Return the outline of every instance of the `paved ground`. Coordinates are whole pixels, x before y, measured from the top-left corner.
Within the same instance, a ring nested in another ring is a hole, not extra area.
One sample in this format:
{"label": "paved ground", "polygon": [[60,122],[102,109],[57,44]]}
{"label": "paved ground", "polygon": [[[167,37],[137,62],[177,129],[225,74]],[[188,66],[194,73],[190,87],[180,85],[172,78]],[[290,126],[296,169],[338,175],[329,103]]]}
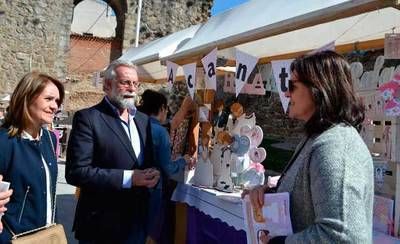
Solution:
{"label": "paved ground", "polygon": [[73,238],[75,237],[72,232],[72,225],[75,211],[76,201],[75,194],[74,196],[75,191],[75,187],[67,184],[65,178],[65,166],[62,160],[58,165],[58,171],[59,169],[57,184],[57,223],[63,224],[65,231],[67,235],[68,243],[71,244],[76,244],[79,242]]}

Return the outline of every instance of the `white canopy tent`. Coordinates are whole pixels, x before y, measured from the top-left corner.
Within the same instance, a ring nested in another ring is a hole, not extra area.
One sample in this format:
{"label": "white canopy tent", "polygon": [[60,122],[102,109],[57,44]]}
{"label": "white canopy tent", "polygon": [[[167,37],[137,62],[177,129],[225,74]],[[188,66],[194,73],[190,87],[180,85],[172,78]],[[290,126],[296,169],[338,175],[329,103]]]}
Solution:
{"label": "white canopy tent", "polygon": [[[398,0],[301,0],[297,1],[289,0],[252,0],[219,15],[213,16],[205,23],[194,26],[147,44],[138,48],[128,50],[121,58],[129,60],[136,64],[140,65],[140,72],[145,74],[145,81],[166,79],[166,67],[159,63],[168,60],[182,64],[198,61],[212,49],[218,46],[218,56],[233,60],[236,48],[251,55],[259,57],[265,62],[290,54],[294,56],[299,53],[318,48],[332,41],[336,41],[336,46],[340,45],[347,47],[346,52],[362,47],[377,48],[383,48],[384,33],[400,30],[400,13]],[[183,74],[178,68],[178,76]]]}
{"label": "white canopy tent", "polygon": [[[253,46],[259,53],[263,52],[263,47],[268,46],[272,52],[268,52],[263,55],[255,55],[260,57],[275,56],[279,53],[288,53],[300,45],[299,50],[308,50],[319,47],[339,37],[343,30],[350,30],[345,34],[351,38],[342,40],[356,42],[359,35],[352,37],[351,33],[357,29],[351,28],[353,23],[359,20],[356,15],[366,12],[377,10],[387,6],[394,5],[394,1],[366,0],[354,0],[350,1],[336,0],[303,0],[299,1],[285,0],[271,0],[267,2],[262,0],[253,0],[236,8],[211,18],[202,26],[194,37],[175,52],[169,56],[161,57],[161,60],[182,60],[190,56],[203,55],[217,46],[221,50],[241,45]],[[381,31],[380,24],[387,22],[400,28],[400,22],[382,13],[380,23],[372,25],[376,20],[375,18],[366,18],[363,23],[370,27],[360,31],[363,36]],[[341,22],[335,21],[343,18],[349,19]],[[289,50],[283,49],[287,46]],[[362,32],[368,30],[368,33]]]}
{"label": "white canopy tent", "polygon": [[[143,45],[139,47],[133,47],[127,50],[119,59],[128,61],[138,65],[138,73],[142,80],[147,81],[152,81],[161,79],[165,77],[166,73],[166,67],[160,64],[159,59],[162,56],[167,56],[173,53],[183,44],[192,38],[195,34],[201,25],[198,24],[159,39],[153,41]],[[178,75],[183,75],[182,71],[178,70]]]}
{"label": "white canopy tent", "polygon": [[337,47],[348,45],[350,49],[358,49],[357,45],[368,42],[373,45],[372,41],[382,40],[374,45],[383,44],[385,33],[391,33],[395,28],[400,29],[400,10],[390,7],[342,19],[309,27],[266,38],[250,42],[233,47],[220,50],[219,55],[229,59],[234,59],[235,52],[234,49],[238,49],[253,56],[261,58],[267,57],[271,58],[276,56],[317,49],[333,41]]}

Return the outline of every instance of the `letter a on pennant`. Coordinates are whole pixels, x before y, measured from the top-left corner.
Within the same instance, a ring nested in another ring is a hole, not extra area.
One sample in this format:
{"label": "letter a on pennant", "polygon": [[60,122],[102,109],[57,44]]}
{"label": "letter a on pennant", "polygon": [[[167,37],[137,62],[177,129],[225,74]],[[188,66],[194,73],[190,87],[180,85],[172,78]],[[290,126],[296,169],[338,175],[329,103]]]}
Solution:
{"label": "letter a on pennant", "polygon": [[217,52],[217,48],[216,48],[211,51],[211,52],[201,59],[206,75],[205,83],[206,89],[211,89],[216,90],[216,72]]}
{"label": "letter a on pennant", "polygon": [[255,66],[257,64],[258,58],[245,53],[238,50],[236,50],[236,73],[235,77],[236,93],[236,97],[237,97],[245,84],[246,84],[247,80]]}
{"label": "letter a on pennant", "polygon": [[194,99],[194,92],[196,88],[196,63],[191,63],[182,66],[186,81],[189,93],[192,99]]}
{"label": "letter a on pennant", "polygon": [[167,79],[168,85],[168,89],[171,89],[173,85],[174,81],[175,83],[176,76],[178,65],[172,62],[168,61],[166,61],[167,69],[167,73],[168,81]]}

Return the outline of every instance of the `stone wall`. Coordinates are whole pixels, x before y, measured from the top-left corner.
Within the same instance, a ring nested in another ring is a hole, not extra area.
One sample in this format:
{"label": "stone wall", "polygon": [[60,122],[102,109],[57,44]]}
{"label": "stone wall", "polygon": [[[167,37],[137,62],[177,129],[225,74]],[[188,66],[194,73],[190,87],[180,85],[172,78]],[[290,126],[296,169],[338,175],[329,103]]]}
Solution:
{"label": "stone wall", "polygon": [[[69,38],[74,6],[82,0],[64,0],[60,1],[44,0],[37,1],[15,0],[0,0],[0,12],[4,12],[0,18],[0,93],[11,92],[20,78],[31,70],[40,70],[62,79],[67,76],[67,59],[70,46]],[[210,11],[213,1],[209,0],[143,0],[140,43],[144,43],[201,22],[205,22],[210,15]],[[122,44],[124,51],[135,43],[135,35],[137,12],[137,0],[108,0],[107,2],[113,7],[121,24],[117,26],[117,38],[122,38]],[[121,46],[112,48],[121,50]]]}
{"label": "stone wall", "polygon": [[256,123],[262,127],[264,133],[264,137],[271,138],[279,139],[283,139],[286,141],[290,141],[297,142],[302,135],[302,129],[303,123],[289,118],[283,111],[282,105],[278,94],[273,92],[267,92],[267,94],[263,96],[255,95],[245,95],[243,94],[239,95],[238,102],[244,105],[245,110],[246,114],[255,113],[256,117]]}
{"label": "stone wall", "polygon": [[[279,97],[277,93],[267,91],[265,96],[241,94],[238,97],[237,101],[241,103],[244,106],[246,114],[255,113],[257,120],[257,124],[263,128],[264,133],[264,137],[279,139],[283,139],[286,141],[295,143],[299,141],[303,134],[303,124],[302,122],[290,119],[283,113],[283,109]],[[349,63],[360,61],[363,65],[365,71],[373,70],[376,58],[381,55],[383,55],[383,49],[377,49],[379,50],[357,51],[344,54]],[[227,105],[231,104],[235,99],[235,95],[219,92],[219,98],[223,99]],[[220,80],[218,84],[219,85],[218,89],[219,91],[223,90],[223,84]],[[385,64],[389,63],[391,62],[386,61]]]}
{"label": "stone wall", "polygon": [[[145,0],[142,5],[141,22],[139,43],[145,43],[150,41],[189,27],[189,26],[204,22],[210,17],[213,0]],[[136,24],[137,17],[138,1],[134,0],[130,0],[128,6],[128,11],[126,15],[125,26],[125,31],[123,44],[123,48],[125,49],[135,44]]]}
{"label": "stone wall", "polygon": [[0,10],[5,12],[1,18],[0,31],[0,93],[12,91],[18,81],[23,75],[31,70],[39,70],[50,74],[60,78],[64,78],[66,73],[66,64],[65,59],[69,44],[69,35],[72,18],[73,0],[56,1],[50,0],[33,1],[19,0],[0,0]]}
{"label": "stone wall", "polygon": [[[143,1],[141,18],[140,39],[139,43],[145,43],[183,29],[208,20],[213,1],[209,0],[191,1],[193,0],[147,0]],[[66,109],[73,110],[90,106],[98,102],[98,97],[103,95],[101,87],[96,88],[92,86],[92,75],[95,67],[98,67],[98,62],[91,60],[82,65],[82,70],[74,68],[76,63],[82,62],[86,59],[75,59],[78,55],[82,56],[83,51],[89,52],[96,49],[97,42],[91,43],[84,43],[80,40],[78,44],[75,43],[75,38],[71,38],[71,47],[73,46],[68,63],[69,63],[69,69],[68,76],[70,79],[67,85],[70,92],[70,98],[67,102]],[[113,1],[108,1],[111,6],[114,6],[118,19],[124,18],[124,32],[122,44],[124,50],[135,45],[135,37],[137,14],[137,0],[127,0],[126,12],[123,16],[119,15],[119,8],[123,8],[124,4],[115,0]],[[109,48],[120,50],[119,37],[117,30],[117,37],[111,42],[115,43]],[[108,62],[112,61],[113,59],[118,58],[110,54]],[[153,87],[151,84],[143,85],[144,88]],[[91,95],[84,99],[80,99],[86,96],[86,93]],[[99,51],[99,56],[105,54]],[[122,26],[118,24],[117,29]],[[103,50],[107,51],[108,47]],[[93,62],[93,66],[89,64]],[[101,67],[96,70],[101,70]],[[104,60],[104,57],[100,59]]]}
{"label": "stone wall", "polygon": [[244,112],[248,115],[254,113],[256,117],[256,124],[263,128],[264,137],[273,138],[280,140],[283,139],[288,142],[297,143],[302,135],[302,128],[303,124],[299,121],[296,121],[288,118],[287,114],[284,114],[283,109],[278,93],[267,91],[265,95],[251,95],[242,93],[236,98],[235,94],[223,92],[224,80],[224,76],[218,76],[217,81],[217,90],[215,100],[220,100],[224,101],[225,109],[229,110],[230,105],[235,102],[238,102],[244,106]]}

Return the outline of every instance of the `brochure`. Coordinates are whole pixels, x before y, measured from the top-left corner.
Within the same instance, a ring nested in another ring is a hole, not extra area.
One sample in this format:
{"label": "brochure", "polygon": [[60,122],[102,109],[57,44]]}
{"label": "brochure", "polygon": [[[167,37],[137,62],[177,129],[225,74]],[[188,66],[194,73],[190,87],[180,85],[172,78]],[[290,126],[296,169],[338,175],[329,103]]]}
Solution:
{"label": "brochure", "polygon": [[264,194],[264,206],[260,209],[256,209],[252,207],[248,194],[243,201],[244,218],[248,244],[259,244],[266,243],[266,238],[268,234],[270,237],[277,236],[285,236],[293,234],[290,216],[290,210],[289,193],[285,192],[281,193]]}

